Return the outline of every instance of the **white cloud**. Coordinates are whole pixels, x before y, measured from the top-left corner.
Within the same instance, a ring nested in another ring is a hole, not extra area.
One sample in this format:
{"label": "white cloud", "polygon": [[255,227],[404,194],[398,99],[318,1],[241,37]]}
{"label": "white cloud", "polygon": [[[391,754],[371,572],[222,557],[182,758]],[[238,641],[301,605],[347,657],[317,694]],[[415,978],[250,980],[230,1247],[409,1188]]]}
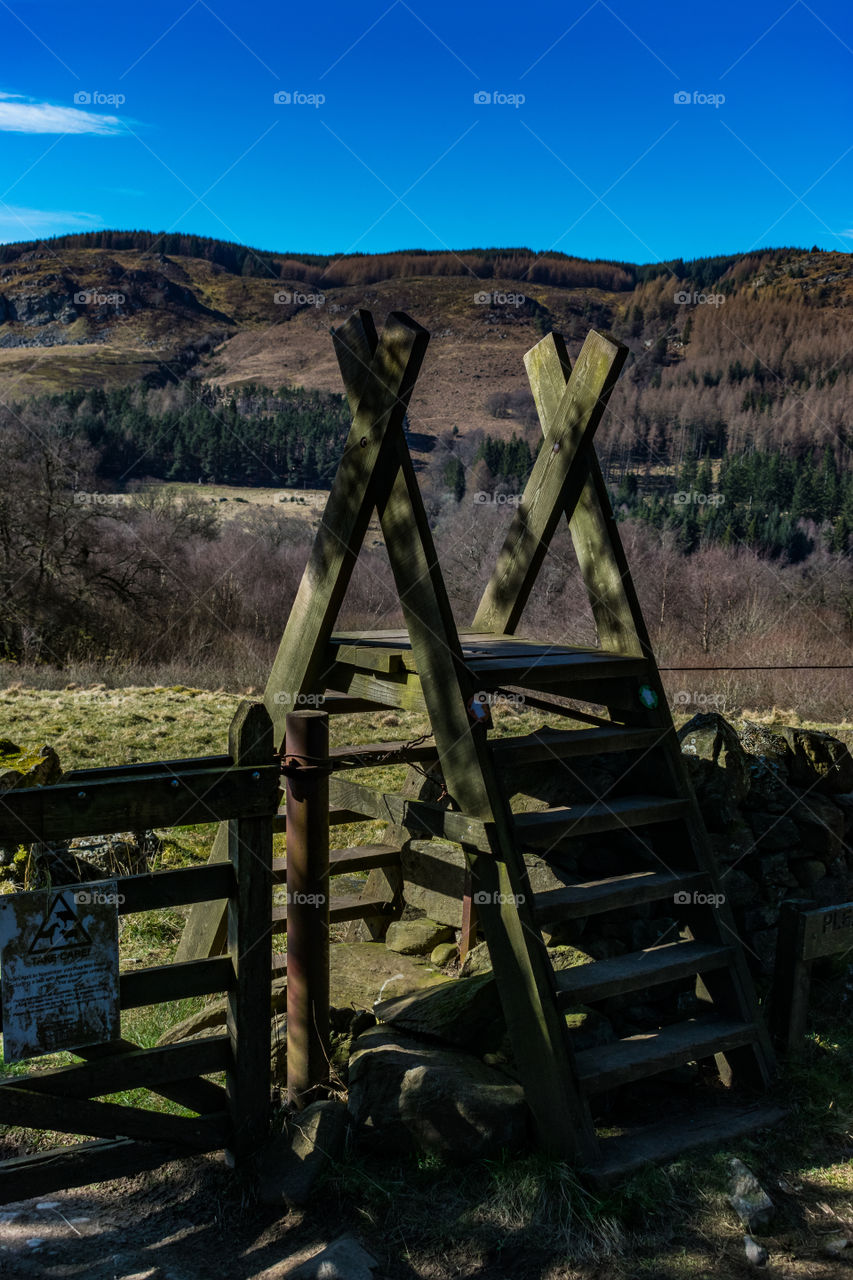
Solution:
{"label": "white cloud", "polygon": [[102,221],[97,215],[89,213],[57,210],[44,210],[13,206],[0,203],[0,243],[11,243],[49,236],[96,229],[102,226]]}
{"label": "white cloud", "polygon": [[75,107],[28,101],[19,95],[8,94],[0,91],[0,131],[24,133],[115,135],[124,132],[124,126],[118,117],[81,110]]}

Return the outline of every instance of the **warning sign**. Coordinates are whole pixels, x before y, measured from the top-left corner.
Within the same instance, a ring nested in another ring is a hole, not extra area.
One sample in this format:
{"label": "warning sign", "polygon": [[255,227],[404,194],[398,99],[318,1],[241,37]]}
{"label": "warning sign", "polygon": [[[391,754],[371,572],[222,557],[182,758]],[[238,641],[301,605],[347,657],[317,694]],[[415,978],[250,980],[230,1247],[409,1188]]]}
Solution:
{"label": "warning sign", "polygon": [[114,880],[41,891],[0,896],[0,982],[2,986],[3,1055],[7,1062],[120,1038],[118,982],[118,898]]}

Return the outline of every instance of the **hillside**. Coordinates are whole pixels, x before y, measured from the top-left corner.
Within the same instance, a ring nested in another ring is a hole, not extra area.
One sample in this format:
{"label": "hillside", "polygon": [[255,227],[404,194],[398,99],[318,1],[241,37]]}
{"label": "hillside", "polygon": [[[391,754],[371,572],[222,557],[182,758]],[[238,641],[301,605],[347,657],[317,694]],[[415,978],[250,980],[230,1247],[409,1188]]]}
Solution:
{"label": "hillside", "polygon": [[405,253],[336,259],[274,255],[193,237],[156,237],[147,233],[96,233],[34,244],[0,246],[0,397],[23,397],[74,388],[115,387],[139,381],[158,386],[194,375],[225,388],[255,383],[339,392],[340,381],[327,331],[358,306],[368,307],[380,318],[393,308],[406,310],[432,331],[432,339],[412,409],[412,430],[433,436],[453,427],[508,434],[520,424],[522,400],[496,407],[494,395],[526,390],[522,354],[552,327],[567,336],[572,354],[590,326],[608,329],[631,346],[632,358],[613,400],[599,446],[623,465],[678,460],[691,440],[697,452],[750,447],[799,449],[827,443],[843,458],[853,403],[853,262],[848,254],[789,249],[669,264],[590,263],[557,255],[538,257],[527,250],[473,250],[452,254]]}

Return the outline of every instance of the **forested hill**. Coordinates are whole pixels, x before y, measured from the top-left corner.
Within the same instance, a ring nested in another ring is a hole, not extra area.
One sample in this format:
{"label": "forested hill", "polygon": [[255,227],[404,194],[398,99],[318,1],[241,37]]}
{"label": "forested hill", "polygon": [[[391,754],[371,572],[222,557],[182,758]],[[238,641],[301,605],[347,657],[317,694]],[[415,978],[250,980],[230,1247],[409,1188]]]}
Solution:
{"label": "forested hill", "polygon": [[849,470],[853,397],[853,260],[849,254],[794,248],[641,265],[506,248],[329,256],[277,253],[195,236],[139,231],[103,231],[0,247],[0,400],[141,388],[211,387],[213,396],[256,386],[339,395],[342,386],[328,331],[358,307],[369,307],[380,323],[391,309],[407,310],[433,334],[410,410],[414,446],[424,448],[444,432],[525,435],[533,447],[537,429],[524,374],[523,353],[552,328],[565,336],[573,357],[590,327],[611,331],[632,351],[600,432],[598,447],[617,483],[628,472],[682,466],[685,459],[774,451],[796,460],[829,450],[840,473]]}

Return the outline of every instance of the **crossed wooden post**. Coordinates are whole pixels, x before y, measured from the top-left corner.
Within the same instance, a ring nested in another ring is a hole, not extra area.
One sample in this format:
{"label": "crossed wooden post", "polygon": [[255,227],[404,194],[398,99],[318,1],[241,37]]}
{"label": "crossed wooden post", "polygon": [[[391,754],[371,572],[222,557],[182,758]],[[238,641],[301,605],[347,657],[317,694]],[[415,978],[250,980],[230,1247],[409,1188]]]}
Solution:
{"label": "crossed wooden post", "polygon": [[[542,1146],[565,1157],[590,1157],[596,1146],[589,1112],[582,1104],[565,1024],[554,1002],[550,967],[542,937],[534,923],[525,863],[515,843],[510,811],[496,775],[483,726],[472,721],[468,708],[477,688],[465,661],[403,431],[403,419],[428,344],[428,333],[405,315],[393,312],[379,338],[370,313],[362,311],[332,334],[354,421],[264,695],[280,742],[287,712],[300,696],[323,691],[332,662],[330,646],[334,623],[375,507],[379,518],[437,748],[445,788],[456,808],[489,824],[491,852],[462,845],[505,1014],[519,1058],[519,1068]],[[546,438],[475,620],[475,629],[505,633],[514,629],[562,513],[570,517],[585,483],[590,443],[628,351],[595,332],[584,343],[575,372],[553,403],[543,401]],[[189,920],[179,952],[180,960],[219,950],[221,925],[214,906]],[[218,835],[211,858],[221,856]]]}

